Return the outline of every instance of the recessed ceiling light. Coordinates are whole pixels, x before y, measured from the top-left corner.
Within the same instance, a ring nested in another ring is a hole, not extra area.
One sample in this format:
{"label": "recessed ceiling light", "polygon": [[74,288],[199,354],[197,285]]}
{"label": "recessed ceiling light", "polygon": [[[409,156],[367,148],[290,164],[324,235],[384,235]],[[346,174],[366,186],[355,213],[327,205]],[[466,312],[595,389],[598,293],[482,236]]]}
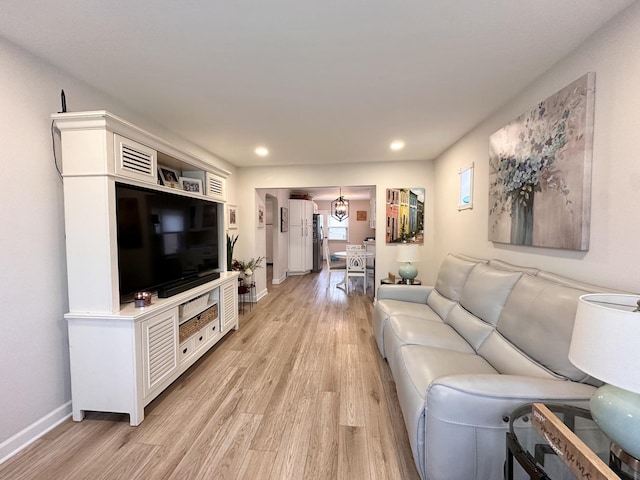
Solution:
{"label": "recessed ceiling light", "polygon": [[256,155],[263,157],[267,156],[269,154],[269,150],[265,147],[261,146],[259,148],[258,146],[255,150]]}
{"label": "recessed ceiling light", "polygon": [[390,145],[391,150],[396,151],[402,150],[403,149],[405,145],[404,141],[400,140],[395,140],[397,141],[393,141]]}

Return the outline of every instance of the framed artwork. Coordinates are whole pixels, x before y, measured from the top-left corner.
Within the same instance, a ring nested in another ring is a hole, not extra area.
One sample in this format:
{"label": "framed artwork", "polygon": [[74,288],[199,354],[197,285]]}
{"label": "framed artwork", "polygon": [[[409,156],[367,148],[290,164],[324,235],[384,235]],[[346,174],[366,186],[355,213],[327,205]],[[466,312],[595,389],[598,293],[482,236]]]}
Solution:
{"label": "framed artwork", "polygon": [[179,177],[180,186],[182,190],[194,193],[202,193],[202,180],[198,179],[186,177]]}
{"label": "framed artwork", "polygon": [[230,229],[237,229],[238,227],[238,219],[237,214],[238,216],[237,208],[239,208],[235,205],[227,205],[227,228]]}
{"label": "framed artwork", "polygon": [[158,168],[158,172],[161,183],[161,185],[167,186],[172,188],[176,188],[180,187],[179,179],[180,177],[178,172],[174,169],[164,166],[159,165]]}
{"label": "framed artwork", "polygon": [[281,207],[281,229],[280,227],[281,232],[288,232],[289,221],[288,216],[288,208],[286,207]]}
{"label": "framed artwork", "polygon": [[425,188],[413,188],[405,187],[403,188],[390,188],[386,190],[386,243],[405,243],[424,244],[424,224],[425,192]]}
{"label": "framed artwork", "polygon": [[458,210],[473,209],[473,179],[474,163],[460,170],[459,175],[459,187],[458,206]]}
{"label": "framed artwork", "polygon": [[498,243],[586,251],[589,247],[591,188],[591,165],[594,127],[595,73],[588,73],[526,112],[490,136],[489,143],[489,240]]}
{"label": "framed artwork", "polygon": [[264,205],[258,203],[257,208],[257,219],[256,217],[257,223],[257,228],[264,228],[265,224],[265,209]]}
{"label": "framed artwork", "polygon": [[367,219],[367,211],[357,211],[356,214],[356,220],[359,221],[366,221]]}

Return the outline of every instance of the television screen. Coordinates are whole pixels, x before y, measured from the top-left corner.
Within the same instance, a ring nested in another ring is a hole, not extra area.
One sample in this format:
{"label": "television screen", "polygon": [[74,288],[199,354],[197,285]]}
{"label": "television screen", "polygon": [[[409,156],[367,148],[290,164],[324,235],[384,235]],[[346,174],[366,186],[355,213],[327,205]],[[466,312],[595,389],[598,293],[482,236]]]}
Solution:
{"label": "television screen", "polygon": [[124,299],[139,291],[154,291],[165,286],[205,275],[219,269],[218,248],[218,204],[207,200],[116,183],[117,240],[120,296]]}

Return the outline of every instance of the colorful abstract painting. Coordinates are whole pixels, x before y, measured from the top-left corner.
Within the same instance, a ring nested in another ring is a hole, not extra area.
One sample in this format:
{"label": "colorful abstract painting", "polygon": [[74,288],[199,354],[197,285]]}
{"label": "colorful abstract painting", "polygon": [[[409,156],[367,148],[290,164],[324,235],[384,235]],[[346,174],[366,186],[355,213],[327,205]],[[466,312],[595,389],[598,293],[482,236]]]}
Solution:
{"label": "colorful abstract painting", "polygon": [[424,212],[425,192],[425,188],[391,188],[386,190],[386,243],[407,243],[424,244]]}
{"label": "colorful abstract painting", "polygon": [[491,135],[489,153],[489,241],[502,243],[575,250],[589,250],[592,145],[593,137],[595,86],[595,73],[588,73]]}

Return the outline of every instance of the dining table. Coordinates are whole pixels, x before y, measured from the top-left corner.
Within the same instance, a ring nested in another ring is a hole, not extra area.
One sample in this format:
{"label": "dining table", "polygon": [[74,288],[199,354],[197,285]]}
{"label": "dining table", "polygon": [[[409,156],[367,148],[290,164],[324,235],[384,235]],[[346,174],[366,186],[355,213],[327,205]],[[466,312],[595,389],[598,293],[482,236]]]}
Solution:
{"label": "dining table", "polygon": [[[330,254],[333,256],[346,259],[347,255],[347,251],[337,251]],[[365,258],[369,259],[370,258],[375,258],[375,253],[370,251],[364,251],[363,249],[362,253],[364,253],[365,257]],[[336,287],[338,287],[346,285],[346,281],[347,277],[346,272],[342,280],[336,284]]]}

